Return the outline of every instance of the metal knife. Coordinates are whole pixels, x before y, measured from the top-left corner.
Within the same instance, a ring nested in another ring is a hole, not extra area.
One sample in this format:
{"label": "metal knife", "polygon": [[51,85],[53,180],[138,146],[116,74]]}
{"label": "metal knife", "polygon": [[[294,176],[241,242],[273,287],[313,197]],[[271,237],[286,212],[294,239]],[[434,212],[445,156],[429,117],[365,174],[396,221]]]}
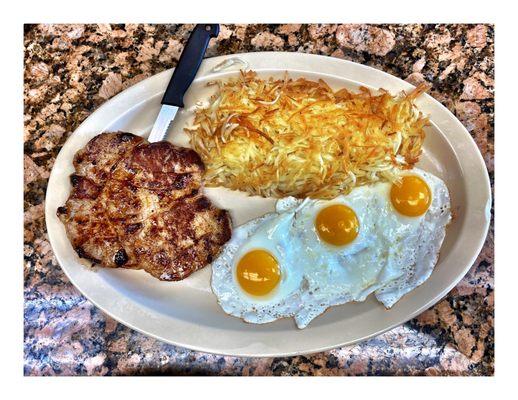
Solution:
{"label": "metal knife", "polygon": [[161,102],[162,106],[148,138],[148,142],[155,142],[164,140],[169,126],[175,117],[179,109],[184,107],[183,98],[185,94],[195,77],[197,73],[207,48],[210,38],[216,37],[219,33],[219,24],[197,24],[191,34],[184,48]]}

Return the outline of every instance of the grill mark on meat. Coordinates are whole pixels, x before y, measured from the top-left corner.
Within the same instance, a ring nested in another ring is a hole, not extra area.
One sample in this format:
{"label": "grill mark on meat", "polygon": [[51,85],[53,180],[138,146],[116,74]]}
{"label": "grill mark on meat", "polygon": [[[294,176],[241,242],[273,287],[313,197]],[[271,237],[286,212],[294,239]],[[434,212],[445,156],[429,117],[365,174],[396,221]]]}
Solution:
{"label": "grill mark on meat", "polygon": [[70,182],[72,186],[73,187],[75,188],[79,186],[81,179],[81,177],[77,175],[73,174],[71,175],[70,176]]}
{"label": "grill mark on meat", "polygon": [[127,263],[128,259],[128,256],[126,252],[122,247],[121,249],[116,252],[114,256],[114,261],[116,265],[120,267]]}
{"label": "grill mark on meat", "polygon": [[134,223],[126,226],[126,233],[131,234],[133,234],[138,231],[142,228],[142,223]]}
{"label": "grill mark on meat", "polygon": [[135,148],[130,161],[130,166],[140,169],[144,169],[153,173],[157,172],[170,173],[175,173],[179,174],[197,171],[204,172],[204,166],[199,156],[194,150],[183,148],[174,147],[169,142],[157,142],[146,145],[142,145]]}
{"label": "grill mark on meat", "polygon": [[216,216],[217,222],[222,228],[220,235],[215,237],[217,238],[215,242],[216,244],[221,245],[225,244],[231,237],[231,227],[232,225],[229,214],[223,210],[218,210],[220,211]]}
{"label": "grill mark on meat", "polygon": [[213,246],[213,242],[208,237],[204,237],[203,240],[204,240],[204,244],[206,251],[207,255],[206,260],[207,263],[211,263],[213,260],[212,255],[210,251],[211,247]]}
{"label": "grill mark on meat", "polygon": [[168,267],[171,263],[171,259],[164,251],[160,251],[155,254],[154,259],[159,265],[165,268],[166,267]]}
{"label": "grill mark on meat", "polygon": [[176,147],[166,142],[150,143],[129,133],[104,133],[92,139],[73,159],[76,170],[71,179],[74,188],[66,204],[57,210],[58,217],[65,225],[69,238],[79,256],[109,267],[138,268],[146,271],[161,280],[178,280],[183,279],[212,261],[219,253],[221,246],[231,238],[231,222],[227,211],[217,209],[199,192],[204,167],[199,156],[193,150]]}
{"label": "grill mark on meat", "polygon": [[174,181],[173,185],[175,189],[180,190],[186,188],[189,183],[192,179],[192,175],[190,173],[178,175]]}
{"label": "grill mark on meat", "polygon": [[100,188],[93,182],[89,179],[85,177],[77,175],[71,175],[70,178],[71,184],[73,188],[72,197],[79,199],[96,199],[100,192]]}
{"label": "grill mark on meat", "polygon": [[120,137],[121,142],[127,142],[133,139],[134,137],[134,135],[129,133],[123,133]]}
{"label": "grill mark on meat", "polygon": [[78,246],[74,248],[76,252],[79,256],[81,258],[87,259],[95,263],[100,263],[101,261],[89,255],[81,246]]}
{"label": "grill mark on meat", "polygon": [[211,204],[207,198],[203,196],[197,199],[194,205],[195,205],[195,209],[198,211],[202,211],[206,210],[210,208]]}

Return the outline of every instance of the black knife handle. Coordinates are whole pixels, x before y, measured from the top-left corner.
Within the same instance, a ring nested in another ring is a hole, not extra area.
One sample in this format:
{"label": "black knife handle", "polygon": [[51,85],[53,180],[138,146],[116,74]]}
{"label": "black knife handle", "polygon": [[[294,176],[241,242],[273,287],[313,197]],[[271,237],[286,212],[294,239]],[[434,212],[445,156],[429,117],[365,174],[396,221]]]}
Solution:
{"label": "black knife handle", "polygon": [[161,102],[163,104],[180,107],[184,107],[183,98],[185,93],[188,89],[195,77],[200,66],[210,39],[210,38],[215,37],[219,34],[219,24],[197,24],[191,34],[184,48]]}

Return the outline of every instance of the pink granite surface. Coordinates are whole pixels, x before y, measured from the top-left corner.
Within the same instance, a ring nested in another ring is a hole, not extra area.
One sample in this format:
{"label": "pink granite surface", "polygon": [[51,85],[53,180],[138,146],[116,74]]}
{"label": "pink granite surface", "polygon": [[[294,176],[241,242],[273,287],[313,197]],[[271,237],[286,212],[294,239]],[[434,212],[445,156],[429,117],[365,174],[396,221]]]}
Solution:
{"label": "pink granite surface", "polygon": [[[494,342],[493,225],[481,253],[466,277],[438,304],[415,319],[378,337],[359,344],[309,356],[259,359],[217,356],[188,350],[162,343],[129,329],[105,315],[82,296],[70,283],[58,265],[49,244],[44,222],[44,203],[47,180],[55,158],[66,139],[86,117],[109,98],[142,79],[175,66],[192,25],[114,25],[25,25],[24,128],[24,298],[24,374],[30,375],[492,375],[494,371]],[[494,167],[493,131],[494,109],[494,30],[492,25],[304,25],[222,25],[219,37],[210,43],[206,56],[269,50],[315,53],[346,59],[372,66],[415,84],[426,80],[433,86],[429,93],[451,110],[469,130],[483,154],[492,180]]]}

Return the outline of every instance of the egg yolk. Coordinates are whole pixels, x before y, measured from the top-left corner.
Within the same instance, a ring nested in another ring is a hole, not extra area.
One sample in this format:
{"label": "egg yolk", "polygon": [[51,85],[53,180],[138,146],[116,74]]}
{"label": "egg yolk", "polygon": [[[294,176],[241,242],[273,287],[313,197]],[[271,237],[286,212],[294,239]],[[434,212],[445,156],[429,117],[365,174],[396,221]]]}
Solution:
{"label": "egg yolk", "polygon": [[342,246],[351,243],[357,236],[359,232],[359,221],[354,211],[348,206],[341,204],[334,204],[323,209],[318,213],[315,222],[317,232],[320,238],[327,243],[337,246]]}
{"label": "egg yolk", "polygon": [[428,186],[424,180],[418,176],[412,175],[402,176],[401,184],[393,184],[391,189],[390,196],[392,204],[399,213],[406,216],[413,217],[419,216],[425,213],[429,208],[431,201],[431,192]]}
{"label": "egg yolk", "polygon": [[252,295],[257,296],[264,296],[271,292],[278,284],[280,280],[281,274],[279,265],[275,257],[265,250],[258,249],[246,253],[240,260],[237,266],[236,272],[238,281],[243,290]]}

